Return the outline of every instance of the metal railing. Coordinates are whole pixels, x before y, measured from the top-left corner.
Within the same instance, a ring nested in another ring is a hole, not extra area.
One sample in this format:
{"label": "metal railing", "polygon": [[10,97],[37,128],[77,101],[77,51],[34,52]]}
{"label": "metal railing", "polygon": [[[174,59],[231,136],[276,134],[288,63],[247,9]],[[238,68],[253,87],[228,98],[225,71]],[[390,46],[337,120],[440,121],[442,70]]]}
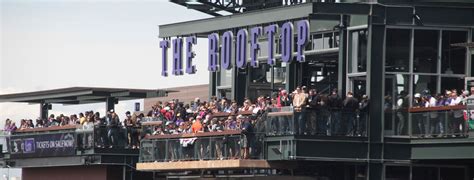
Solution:
{"label": "metal railing", "polygon": [[469,133],[468,118],[469,116],[465,106],[441,106],[443,107],[419,108],[412,108],[404,110],[388,111],[385,112],[386,125],[385,128],[385,136],[419,138],[431,138],[454,137],[467,137]]}
{"label": "metal railing", "polygon": [[142,131],[140,127],[133,127],[113,126],[98,125],[94,126],[83,126],[76,129],[76,133],[77,145],[78,150],[86,150],[96,148],[106,148],[121,149],[138,148],[140,135]]}
{"label": "metal railing", "polygon": [[242,159],[260,159],[264,158],[263,147],[263,134],[254,133],[248,134],[247,133],[214,135],[206,136],[206,133],[198,133],[199,136],[187,135],[189,136],[183,136],[177,135],[173,137],[170,137],[166,135],[155,136],[163,138],[148,138],[141,141],[140,162],[159,162],[182,161],[211,160]]}
{"label": "metal railing", "polygon": [[266,135],[269,136],[292,135],[331,136],[367,136],[367,130],[368,114],[365,112],[357,112],[328,109],[323,108],[321,109],[311,109],[307,108],[297,112],[290,106],[289,107],[273,108],[268,112],[266,112]]}

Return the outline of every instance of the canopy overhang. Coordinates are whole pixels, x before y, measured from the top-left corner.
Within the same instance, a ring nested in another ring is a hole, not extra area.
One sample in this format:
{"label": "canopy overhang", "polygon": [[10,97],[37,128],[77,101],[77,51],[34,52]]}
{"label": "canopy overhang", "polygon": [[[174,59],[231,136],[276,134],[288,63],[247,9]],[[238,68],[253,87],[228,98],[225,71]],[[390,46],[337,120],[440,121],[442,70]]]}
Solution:
{"label": "canopy overhang", "polygon": [[175,92],[175,91],[155,89],[135,89],[113,88],[82,87],[72,87],[70,88],[65,88],[48,90],[31,92],[10,94],[0,95],[0,102],[14,102],[36,104],[79,104],[96,103],[105,102],[109,98],[113,98],[119,101],[124,100],[142,99],[147,98],[168,96],[166,95],[170,92]]}

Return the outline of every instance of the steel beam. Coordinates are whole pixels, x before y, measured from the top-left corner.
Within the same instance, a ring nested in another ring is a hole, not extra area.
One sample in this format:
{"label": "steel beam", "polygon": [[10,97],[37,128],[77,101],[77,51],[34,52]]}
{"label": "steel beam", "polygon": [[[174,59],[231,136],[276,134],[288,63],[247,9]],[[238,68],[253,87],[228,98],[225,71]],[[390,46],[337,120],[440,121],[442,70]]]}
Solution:
{"label": "steel beam", "polygon": [[256,25],[266,24],[308,17],[313,11],[313,7],[311,3],[307,3],[291,6],[287,6],[275,8],[270,8],[266,10],[259,11],[255,11],[239,14],[205,19],[185,22],[162,25],[159,26],[159,37],[162,38],[166,37],[183,36],[194,34],[204,34],[217,31]]}

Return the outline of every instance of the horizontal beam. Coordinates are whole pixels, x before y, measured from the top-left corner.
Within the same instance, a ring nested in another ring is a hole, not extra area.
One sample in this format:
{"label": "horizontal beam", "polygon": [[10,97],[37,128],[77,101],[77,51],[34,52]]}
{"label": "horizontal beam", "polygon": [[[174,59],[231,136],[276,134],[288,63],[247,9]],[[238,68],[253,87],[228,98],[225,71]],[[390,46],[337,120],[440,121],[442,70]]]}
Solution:
{"label": "horizontal beam", "polygon": [[80,91],[64,93],[52,94],[43,95],[35,96],[37,95],[30,96],[16,97],[0,99],[0,102],[21,102],[28,101],[28,102],[36,100],[53,99],[59,99],[64,97],[79,96],[85,95],[89,95],[93,93],[91,90],[83,90],[85,91]]}
{"label": "horizontal beam", "polygon": [[264,160],[211,160],[207,161],[190,161],[168,162],[163,162],[141,163],[137,163],[137,170],[142,171],[166,171],[181,170],[179,171],[188,170],[211,169],[245,169],[249,168],[256,169],[268,169],[272,167],[268,161]]}
{"label": "horizontal beam", "polygon": [[161,25],[159,27],[159,37],[161,38],[179,36],[183,36],[195,34],[200,34],[243,27],[272,23],[294,19],[307,18],[312,13],[313,7],[311,3],[273,8],[269,8],[261,11],[255,11],[244,13],[226,16],[205,19],[171,24]]}

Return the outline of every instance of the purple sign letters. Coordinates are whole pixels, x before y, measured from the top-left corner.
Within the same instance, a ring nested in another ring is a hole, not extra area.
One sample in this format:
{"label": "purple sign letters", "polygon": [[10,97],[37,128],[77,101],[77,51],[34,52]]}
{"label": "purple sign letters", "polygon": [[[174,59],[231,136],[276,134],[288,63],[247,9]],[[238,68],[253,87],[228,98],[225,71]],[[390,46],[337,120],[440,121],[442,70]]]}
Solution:
{"label": "purple sign letters", "polygon": [[[297,36],[295,41],[294,34],[294,22],[285,22],[280,29],[278,24],[269,25],[263,28],[259,26],[251,28],[249,38],[249,31],[245,28],[238,30],[234,40],[233,31],[225,31],[220,40],[219,33],[213,33],[208,36],[208,70],[212,72],[231,69],[234,65],[238,68],[243,69],[247,67],[248,55],[248,51],[250,51],[250,66],[255,68],[259,66],[258,56],[261,49],[258,39],[262,36],[266,36],[268,43],[268,53],[267,64],[271,65],[275,65],[276,61],[275,54],[275,36],[280,33],[281,61],[287,63],[291,63],[294,58],[294,48],[296,45],[296,61],[301,62],[305,62],[305,48],[309,41],[310,25],[308,20],[302,20],[295,23]],[[173,48],[173,67],[172,74],[178,76],[183,74],[183,61],[182,57],[183,51],[183,38],[177,38],[172,40]],[[195,54],[192,47],[197,44],[197,36],[190,36],[185,38],[186,55],[185,58],[186,68],[185,72],[188,74],[196,74],[196,66],[192,64]],[[170,42],[167,38],[159,42],[162,50],[162,76],[168,76],[167,61],[168,56],[167,51],[170,46]]]}
{"label": "purple sign letters", "polygon": [[282,36],[281,43],[282,61],[287,63],[291,62],[293,55],[293,23],[291,22],[287,22],[283,24],[281,31]]}
{"label": "purple sign letters", "polygon": [[237,35],[236,44],[237,42],[236,55],[236,66],[239,68],[245,68],[247,59],[247,42],[248,32],[246,29],[242,29],[238,31]]}
{"label": "purple sign letters", "polygon": [[256,27],[251,29],[251,49],[250,54],[251,52],[251,66],[255,68],[258,67],[258,61],[257,58],[259,49],[260,51],[260,46],[258,43],[258,38],[262,33],[262,27]]}
{"label": "purple sign letters", "polygon": [[196,36],[191,36],[186,38],[186,73],[190,74],[194,74],[196,73],[196,69],[195,65],[192,65],[192,61],[195,56],[195,54],[193,50],[192,51],[192,46],[196,44],[197,44],[197,40]]}
{"label": "purple sign letters", "polygon": [[163,40],[160,42],[160,46],[162,50],[162,71],[161,75],[165,77],[168,76],[167,67],[167,54],[168,56],[167,52],[169,45],[169,41],[167,40]]}
{"label": "purple sign letters", "polygon": [[233,33],[230,31],[228,31],[224,33],[222,37],[221,58],[221,68],[227,70],[231,69],[232,68],[231,63],[232,51],[233,47],[232,43],[233,39]]}
{"label": "purple sign letters", "polygon": [[173,43],[173,69],[172,73],[175,75],[183,75],[182,56],[182,45],[183,43],[182,38],[177,38],[172,41]]}
{"label": "purple sign letters", "polygon": [[208,36],[209,43],[209,47],[208,66],[208,70],[212,72],[214,72],[218,70],[218,64],[219,46],[219,36],[217,33],[213,33]]}

